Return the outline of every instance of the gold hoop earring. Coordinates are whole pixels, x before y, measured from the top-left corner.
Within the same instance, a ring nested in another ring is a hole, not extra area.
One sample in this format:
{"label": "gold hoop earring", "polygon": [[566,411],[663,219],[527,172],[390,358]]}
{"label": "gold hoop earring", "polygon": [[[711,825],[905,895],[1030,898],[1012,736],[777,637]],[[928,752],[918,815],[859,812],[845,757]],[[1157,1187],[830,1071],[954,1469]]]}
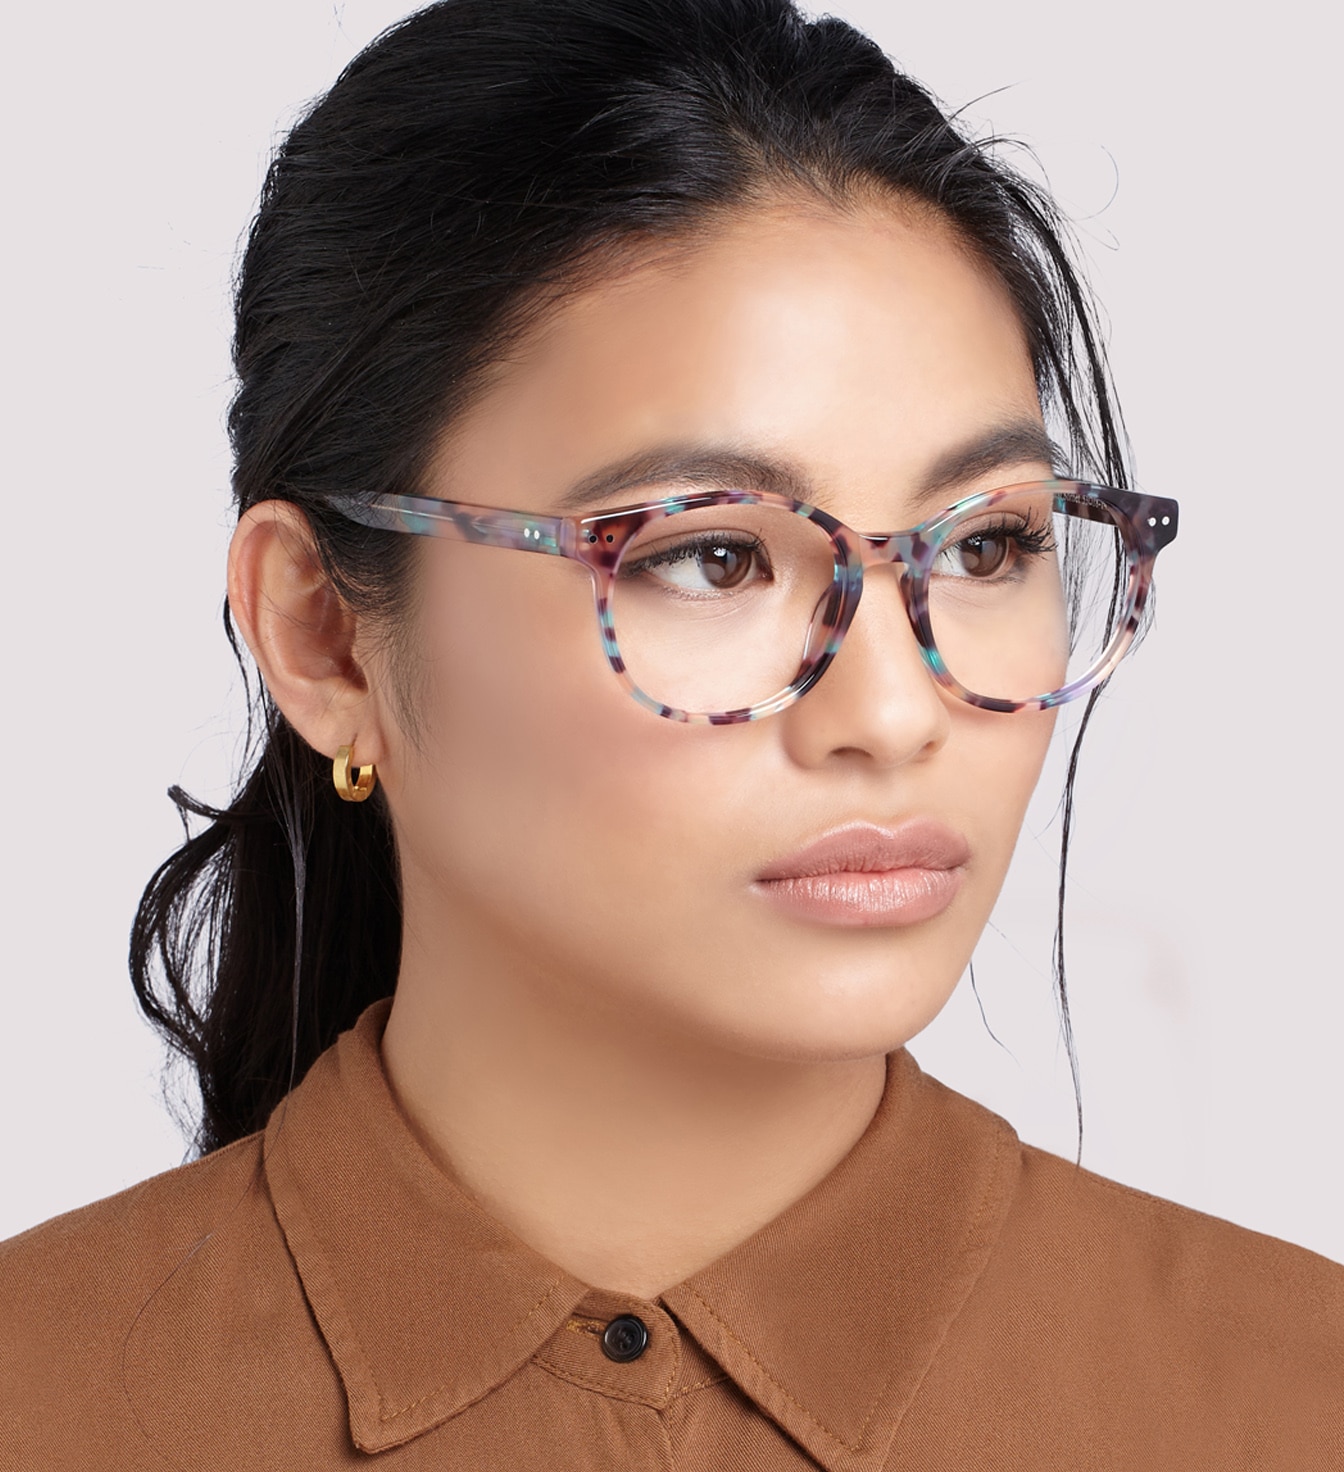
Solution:
{"label": "gold hoop earring", "polygon": [[374,764],[353,768],[353,782],[352,777],[351,746],[339,747],[333,762],[333,783],[340,797],[348,802],[362,802],[370,795],[376,783],[376,768]]}

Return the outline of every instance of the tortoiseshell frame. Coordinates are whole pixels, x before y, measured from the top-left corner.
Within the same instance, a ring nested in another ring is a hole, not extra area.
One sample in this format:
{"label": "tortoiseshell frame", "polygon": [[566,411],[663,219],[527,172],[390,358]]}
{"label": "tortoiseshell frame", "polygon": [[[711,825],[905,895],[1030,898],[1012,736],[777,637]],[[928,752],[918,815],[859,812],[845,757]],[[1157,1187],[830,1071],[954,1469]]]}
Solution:
{"label": "tortoiseshell frame", "polygon": [[[692,492],[584,516],[556,517],[408,495],[328,495],[326,501],[348,518],[373,528],[567,557],[586,565],[592,578],[602,645],[610,667],[637,701],[663,718],[689,723],[727,725],[760,719],[790,706],[819,680],[838,652],[859,605],[865,567],[898,561],[906,571],[899,584],[925,665],[937,683],[973,707],[1000,712],[1051,709],[1083,695],[1110,676],[1133,641],[1147,601],[1155,556],[1177,536],[1177,502],[1080,481],[1058,479],[1017,484],[966,497],[909,530],[880,534],[858,533],[823,510],[776,493],[741,490]],[[759,505],[779,508],[812,521],[828,535],[834,550],[834,575],[823,616],[826,639],[783,691],[750,707],[720,712],[687,712],[650,698],[630,677],[621,656],[612,614],[612,591],[623,551],[648,524],[679,512],[717,505]],[[1118,569],[1114,635],[1104,655],[1090,670],[1059,690],[1018,702],[980,695],[965,688],[944,666],[933,637],[928,611],[928,580],[938,553],[960,521],[1025,490],[1050,491],[1055,510],[1118,525],[1124,540],[1125,566]]]}

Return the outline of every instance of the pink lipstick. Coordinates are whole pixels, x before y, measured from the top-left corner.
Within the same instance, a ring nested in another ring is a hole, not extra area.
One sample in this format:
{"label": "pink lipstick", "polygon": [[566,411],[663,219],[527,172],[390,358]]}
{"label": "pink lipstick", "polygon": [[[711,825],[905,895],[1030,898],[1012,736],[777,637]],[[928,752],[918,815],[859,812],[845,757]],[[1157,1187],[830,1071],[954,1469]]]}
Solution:
{"label": "pink lipstick", "polygon": [[930,919],[944,911],[960,889],[971,851],[965,837],[943,824],[924,818],[910,820],[890,829],[862,821],[836,828],[762,871],[752,884],[753,890],[799,919],[849,927],[906,926]]}

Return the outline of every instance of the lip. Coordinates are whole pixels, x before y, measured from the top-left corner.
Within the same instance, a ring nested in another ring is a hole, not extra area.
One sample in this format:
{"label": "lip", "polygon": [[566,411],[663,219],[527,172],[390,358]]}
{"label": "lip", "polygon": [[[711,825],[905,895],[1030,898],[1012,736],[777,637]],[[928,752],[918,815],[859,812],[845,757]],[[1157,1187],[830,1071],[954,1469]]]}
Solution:
{"label": "lip", "polygon": [[933,918],[947,908],[960,889],[971,850],[965,836],[937,820],[919,817],[889,828],[866,822],[848,824],[831,830],[761,872],[752,883],[752,890],[797,918],[839,926],[905,926]]}

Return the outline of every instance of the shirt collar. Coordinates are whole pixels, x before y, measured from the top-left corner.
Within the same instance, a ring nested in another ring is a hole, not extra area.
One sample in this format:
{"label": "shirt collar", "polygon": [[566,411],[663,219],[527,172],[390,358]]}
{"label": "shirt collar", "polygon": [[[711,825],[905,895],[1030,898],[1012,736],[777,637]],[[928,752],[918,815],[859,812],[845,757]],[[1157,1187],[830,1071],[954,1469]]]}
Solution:
{"label": "shirt collar", "polygon": [[[904,1048],[888,1055],[885,1089],[868,1129],[826,1179],[747,1240],[658,1299],[759,1407],[831,1472],[877,1472],[939,1345],[986,1264],[1011,1200],[1017,1169],[1016,1135],[1003,1120],[926,1076]],[[266,1175],[279,1222],[346,1393],[352,1438],[363,1451],[383,1451],[439,1425],[504,1383],[550,1339],[592,1289],[546,1259],[488,1214],[420,1147],[390,1093],[378,1051],[390,998],[369,1007],[272,1114],[265,1136]]]}

